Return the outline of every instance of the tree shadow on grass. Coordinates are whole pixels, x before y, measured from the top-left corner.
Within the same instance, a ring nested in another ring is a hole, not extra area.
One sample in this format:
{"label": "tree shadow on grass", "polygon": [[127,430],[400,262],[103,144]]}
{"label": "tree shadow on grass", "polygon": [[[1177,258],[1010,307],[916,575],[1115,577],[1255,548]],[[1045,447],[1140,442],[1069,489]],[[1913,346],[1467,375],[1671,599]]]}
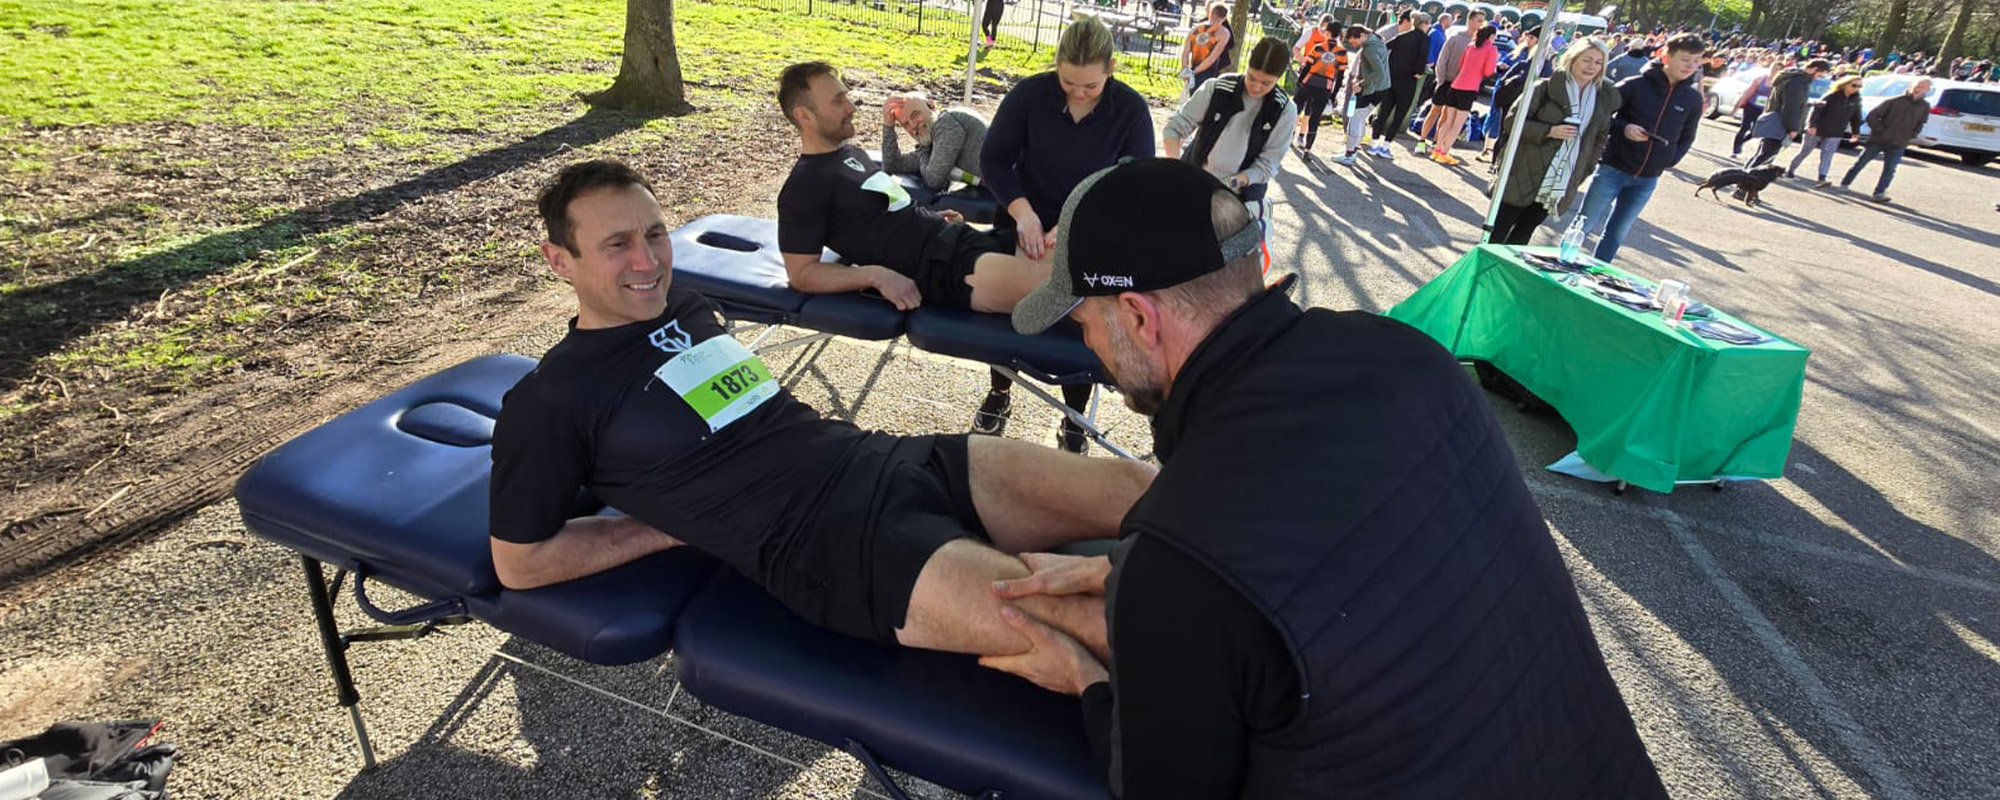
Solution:
{"label": "tree shadow on grass", "polygon": [[643,125],[649,117],[593,109],[580,117],[534,135],[376,189],[302,208],[250,227],[219,232],[171,249],[122,261],[58,281],[27,287],[0,297],[0,385],[0,391],[11,390],[32,374],[35,362],[103,324],[126,317],[137,306],[173,289],[221,272],[261,252],[297,246],[311,237],[387,214],[424,197],[445,193],[548,159],[568,150],[594,144]]}

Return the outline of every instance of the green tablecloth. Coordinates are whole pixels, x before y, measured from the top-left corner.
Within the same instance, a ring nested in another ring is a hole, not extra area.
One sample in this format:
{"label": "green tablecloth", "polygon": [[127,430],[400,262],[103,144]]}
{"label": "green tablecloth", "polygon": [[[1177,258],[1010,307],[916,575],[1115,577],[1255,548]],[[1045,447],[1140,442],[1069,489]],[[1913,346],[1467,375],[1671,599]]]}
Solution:
{"label": "green tablecloth", "polygon": [[[1616,305],[1581,287],[1560,282],[1561,273],[1544,273],[1521,259],[1520,251],[1553,253],[1553,249],[1481,244],[1388,313],[1424,331],[1463,359],[1487,360],[1553,406],[1576,431],[1578,454],[1596,470],[1654,491],[1671,491],[1675,482],[1716,478],[1781,478],[1800,404],[1808,350],[1781,338],[1741,347],[1703,338],[1688,330],[1670,328],[1657,313],[1642,313]],[[1716,318],[1757,329],[1717,309]],[[1707,300],[1696,285],[1695,299]],[[1630,278],[1613,267],[1606,271]]]}

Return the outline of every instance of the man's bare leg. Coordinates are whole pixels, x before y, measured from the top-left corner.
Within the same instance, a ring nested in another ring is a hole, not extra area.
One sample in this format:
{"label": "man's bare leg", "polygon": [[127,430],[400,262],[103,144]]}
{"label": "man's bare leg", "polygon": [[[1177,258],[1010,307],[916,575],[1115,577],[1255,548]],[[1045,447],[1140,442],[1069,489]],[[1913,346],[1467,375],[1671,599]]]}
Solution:
{"label": "man's bare leg", "polygon": [[[934,552],[921,571],[912,592],[903,626],[897,630],[897,640],[903,646],[984,655],[1010,655],[1027,651],[1031,643],[1000,616],[1001,602],[991,591],[992,582],[1028,576],[1030,570],[1018,559],[967,538],[949,542]],[[1021,611],[1077,639],[1104,663],[1110,663],[1104,604],[1102,597],[1077,595],[1060,597],[1036,596],[1012,601]]]}
{"label": "man's bare leg", "polygon": [[995,548],[1003,553],[1045,551],[1077,541],[1115,538],[1124,515],[1151,484],[1156,471],[1151,465],[1126,459],[1090,458],[1021,441],[989,436],[968,436],[969,481],[975,509]]}
{"label": "man's bare leg", "polygon": [[966,281],[972,288],[970,303],[972,310],[989,313],[1008,313],[1027,294],[1047,281],[1053,264],[1047,260],[1038,261],[1019,256],[996,253],[989,253],[978,258],[972,274],[966,277]]}

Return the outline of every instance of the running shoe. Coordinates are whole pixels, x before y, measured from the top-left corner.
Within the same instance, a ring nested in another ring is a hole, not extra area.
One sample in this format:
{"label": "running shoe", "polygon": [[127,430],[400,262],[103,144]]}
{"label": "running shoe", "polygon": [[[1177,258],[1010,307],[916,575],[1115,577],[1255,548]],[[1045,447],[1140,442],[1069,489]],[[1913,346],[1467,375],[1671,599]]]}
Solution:
{"label": "running shoe", "polygon": [[1343,154],[1334,156],[1329,159],[1331,162],[1344,166],[1353,166],[1356,162],[1355,153],[1345,153]]}
{"label": "running shoe", "polygon": [[1369,155],[1389,160],[1393,160],[1394,156],[1391,147],[1386,143],[1379,143],[1370,147],[1367,151]]}
{"label": "running shoe", "polygon": [[1086,451],[1088,444],[1087,436],[1080,426],[1066,416],[1062,420],[1059,435],[1059,448],[1064,451],[1078,454],[1082,454]]}
{"label": "running shoe", "polygon": [[1830,182],[1822,178],[1815,183],[1813,188],[1820,189],[1828,188],[1832,186]]}
{"label": "running shoe", "polygon": [[971,431],[976,434],[998,436],[1003,434],[1007,423],[1011,404],[1011,393],[1007,391],[989,391],[988,395],[975,415]]}
{"label": "running shoe", "polygon": [[1430,157],[1432,161],[1441,165],[1454,167],[1462,164],[1462,161],[1447,153],[1440,151],[1433,151]]}
{"label": "running shoe", "polygon": [[1887,204],[1892,202],[1890,197],[1885,194],[1877,194],[1872,197],[1873,202]]}

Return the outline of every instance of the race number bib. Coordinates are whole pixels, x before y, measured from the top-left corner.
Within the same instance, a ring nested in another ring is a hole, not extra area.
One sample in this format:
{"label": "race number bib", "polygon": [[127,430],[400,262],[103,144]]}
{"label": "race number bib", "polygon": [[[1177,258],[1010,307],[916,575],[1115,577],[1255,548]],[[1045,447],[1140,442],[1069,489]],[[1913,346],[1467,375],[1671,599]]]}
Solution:
{"label": "race number bib", "polygon": [[905,188],[894,178],[883,172],[877,171],[868,177],[860,186],[864,190],[878,193],[887,198],[887,211],[895,212],[911,205],[912,199]]}
{"label": "race number bib", "polygon": [[727,335],[709,339],[682,352],[659,367],[654,374],[688,403],[709,425],[711,432],[715,432],[746,415],[776,395],[779,389],[764,363],[737,340]]}

